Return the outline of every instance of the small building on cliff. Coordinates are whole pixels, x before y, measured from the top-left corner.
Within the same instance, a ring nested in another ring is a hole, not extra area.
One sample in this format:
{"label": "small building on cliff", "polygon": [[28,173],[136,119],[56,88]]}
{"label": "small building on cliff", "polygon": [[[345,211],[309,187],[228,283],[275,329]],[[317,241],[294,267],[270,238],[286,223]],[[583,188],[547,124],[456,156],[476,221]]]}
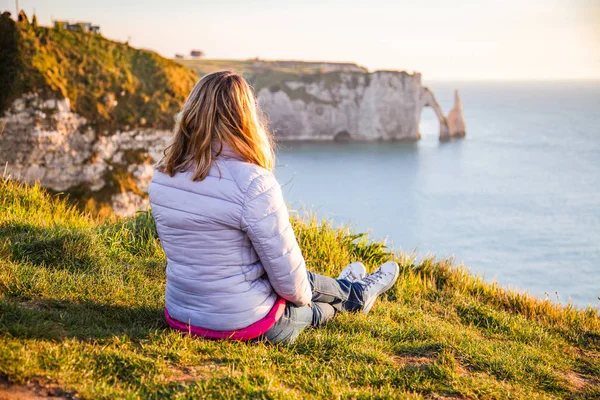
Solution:
{"label": "small building on cliff", "polygon": [[94,25],[90,22],[79,22],[71,23],[68,21],[54,21],[54,25],[56,28],[69,30],[70,31],[82,31],[88,33],[100,34],[100,26]]}

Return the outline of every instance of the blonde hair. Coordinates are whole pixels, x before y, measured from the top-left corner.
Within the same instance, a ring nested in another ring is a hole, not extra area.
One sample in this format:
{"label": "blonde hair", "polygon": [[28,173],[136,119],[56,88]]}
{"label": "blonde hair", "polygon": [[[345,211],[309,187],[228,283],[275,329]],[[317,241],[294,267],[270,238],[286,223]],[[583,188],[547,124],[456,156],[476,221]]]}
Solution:
{"label": "blonde hair", "polygon": [[192,181],[202,181],[208,174],[214,159],[222,150],[225,143],[245,161],[258,165],[270,171],[274,168],[274,159],[272,138],[259,117],[255,96],[250,86],[243,77],[230,71],[220,71],[205,76],[194,86],[177,117],[171,144],[164,150],[164,156],[157,165],[157,169],[172,176],[178,172],[183,172],[193,167]]}

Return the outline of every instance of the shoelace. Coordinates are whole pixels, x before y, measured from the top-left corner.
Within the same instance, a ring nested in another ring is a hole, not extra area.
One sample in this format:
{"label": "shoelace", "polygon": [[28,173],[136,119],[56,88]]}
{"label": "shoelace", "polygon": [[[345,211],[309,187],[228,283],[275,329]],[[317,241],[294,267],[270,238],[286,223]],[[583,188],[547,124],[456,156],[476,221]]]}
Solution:
{"label": "shoelace", "polygon": [[387,273],[380,269],[379,269],[373,273],[367,276],[362,280],[364,284],[364,288],[367,289],[371,286],[377,283],[380,278],[387,274]]}
{"label": "shoelace", "polygon": [[[362,279],[359,277],[361,276],[356,275],[353,270],[350,270],[347,272],[338,279],[357,281],[356,280]],[[351,279],[348,279],[349,278]]]}

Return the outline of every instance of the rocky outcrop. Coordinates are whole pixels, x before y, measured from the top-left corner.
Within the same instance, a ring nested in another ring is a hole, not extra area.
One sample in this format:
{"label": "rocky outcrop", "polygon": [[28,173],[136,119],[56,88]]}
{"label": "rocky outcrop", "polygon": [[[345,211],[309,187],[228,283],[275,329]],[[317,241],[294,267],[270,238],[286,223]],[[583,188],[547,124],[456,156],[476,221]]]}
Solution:
{"label": "rocky outcrop", "polygon": [[448,140],[454,138],[458,138],[466,136],[466,129],[462,106],[462,104],[457,89],[454,94],[454,105],[449,113],[447,118],[448,128],[448,135],[440,135],[440,140]]}
{"label": "rocky outcrop", "polygon": [[[268,117],[271,126],[280,140],[352,140],[363,141],[386,140],[416,140],[420,138],[419,125],[422,108],[428,106],[433,108],[440,122],[440,140],[452,136],[448,121],[431,91],[422,85],[420,73],[410,74],[398,71],[358,72],[337,71],[329,73],[303,76],[299,79],[286,79],[259,90],[258,95],[259,104]],[[455,120],[458,127],[462,113]]]}
{"label": "rocky outcrop", "polygon": [[0,162],[12,178],[30,182],[38,181],[45,187],[58,192],[73,191],[96,197],[107,203],[120,215],[132,215],[136,210],[147,206],[146,191],[153,172],[153,164],[158,160],[170,137],[170,132],[165,130],[143,129],[117,132],[110,135],[100,135],[90,128],[85,119],[71,111],[68,99],[42,100],[33,93],[15,101],[0,121]]}

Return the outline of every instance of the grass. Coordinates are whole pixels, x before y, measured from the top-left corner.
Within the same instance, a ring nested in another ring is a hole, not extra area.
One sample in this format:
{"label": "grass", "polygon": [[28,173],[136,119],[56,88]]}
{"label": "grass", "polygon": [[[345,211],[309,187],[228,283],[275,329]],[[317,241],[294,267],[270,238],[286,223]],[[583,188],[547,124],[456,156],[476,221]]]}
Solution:
{"label": "grass", "polygon": [[491,399],[600,398],[600,318],[596,309],[581,310],[540,300],[487,283],[445,260],[427,259],[417,264],[410,255],[393,253],[382,244],[313,218],[292,221],[310,269],[333,276],[352,260],[362,260],[371,270],[385,260],[396,259],[401,266],[401,276],[394,288],[378,301],[370,314],[342,314],[323,329],[305,331],[292,347],[205,340],[170,331],[162,317],[165,261],[150,213],[140,213],[133,219],[97,218],[84,214],[36,186],[28,186],[5,179],[0,182],[0,375],[15,385],[53,385],[64,397],[95,398],[271,398],[474,398]]}
{"label": "grass", "polygon": [[288,73],[294,75],[309,75],[317,73],[324,72],[322,64],[336,64],[342,67],[352,67],[363,70],[361,72],[368,72],[368,70],[353,63],[345,63],[317,62],[295,60],[271,60],[249,59],[175,59],[176,62],[194,71],[199,76],[222,70],[231,70],[249,77],[256,74],[267,71],[277,71],[283,73]]}

